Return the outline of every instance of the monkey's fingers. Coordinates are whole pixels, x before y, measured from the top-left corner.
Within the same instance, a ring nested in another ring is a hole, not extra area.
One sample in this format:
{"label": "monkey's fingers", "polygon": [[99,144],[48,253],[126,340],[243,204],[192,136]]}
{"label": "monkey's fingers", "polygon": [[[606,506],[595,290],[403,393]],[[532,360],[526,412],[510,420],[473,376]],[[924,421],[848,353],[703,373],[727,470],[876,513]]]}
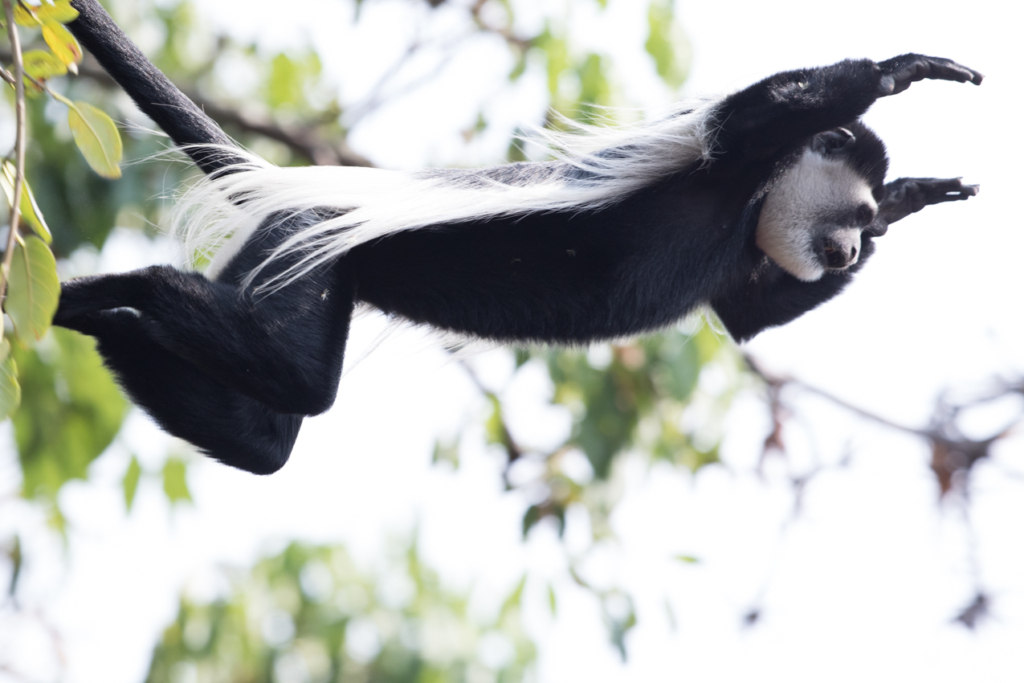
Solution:
{"label": "monkey's fingers", "polygon": [[979,86],[985,77],[981,73],[948,59],[914,54],[906,54],[878,63],[883,75],[879,84],[879,96],[893,95],[905,91],[913,82],[927,79],[944,80],[959,82],[970,82]]}
{"label": "monkey's fingers", "polygon": [[879,217],[887,223],[895,222],[930,205],[950,201],[964,200],[979,193],[980,185],[964,185],[960,178],[945,179],[927,178],[901,178],[886,185],[887,194],[879,206]]}

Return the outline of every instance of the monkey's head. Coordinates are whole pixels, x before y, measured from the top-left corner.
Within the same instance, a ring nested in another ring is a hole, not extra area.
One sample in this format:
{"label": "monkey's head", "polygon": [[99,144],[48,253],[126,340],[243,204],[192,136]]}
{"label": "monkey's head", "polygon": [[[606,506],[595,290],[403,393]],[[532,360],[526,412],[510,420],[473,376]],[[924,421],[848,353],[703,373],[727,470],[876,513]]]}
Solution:
{"label": "monkey's head", "polygon": [[816,281],[829,271],[843,271],[859,260],[863,233],[871,230],[877,214],[878,202],[884,193],[884,179],[888,164],[883,143],[872,131],[858,121],[842,127],[820,133],[812,137],[783,174],[777,178],[764,201],[756,231],[756,245],[784,270],[800,280]]}

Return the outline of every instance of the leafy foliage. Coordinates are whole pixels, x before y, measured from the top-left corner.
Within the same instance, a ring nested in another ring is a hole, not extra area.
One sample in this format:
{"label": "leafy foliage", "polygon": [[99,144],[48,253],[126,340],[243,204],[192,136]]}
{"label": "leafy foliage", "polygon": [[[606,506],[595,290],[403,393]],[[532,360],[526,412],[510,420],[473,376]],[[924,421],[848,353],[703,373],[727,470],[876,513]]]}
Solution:
{"label": "leafy foliage", "polygon": [[[16,23],[7,25],[14,66],[2,70],[3,79],[16,90],[17,130],[15,148],[3,163],[0,181],[11,210],[0,283],[0,297],[4,297],[4,312],[10,317],[19,343],[27,345],[44,338],[57,306],[59,287],[55,260],[48,245],[52,242],[52,235],[29,187],[25,172],[25,142],[27,137],[26,94],[45,92],[70,107],[70,123],[76,140],[94,168],[107,177],[118,177],[121,151],[120,135],[110,118],[100,110],[83,102],[73,103],[48,88],[47,80],[76,70],[83,56],[80,46],[63,24],[74,19],[78,14],[68,0],[33,5],[5,0],[5,11]],[[1,417],[7,417],[19,404],[20,387],[16,362],[5,351],[3,371],[0,375]],[[17,25],[41,30],[43,40],[50,50],[21,50]],[[61,474],[44,477],[51,485],[66,478]],[[85,475],[72,468],[75,477]],[[25,477],[30,485],[37,483]],[[21,378],[32,382],[37,378]],[[28,229],[36,234],[22,233]],[[10,348],[5,339],[4,349]]]}
{"label": "leafy foliage", "polygon": [[107,448],[119,430],[127,405],[110,375],[102,364],[92,339],[63,329],[54,329],[46,340],[35,348],[15,351],[23,388],[22,407],[13,417],[15,432],[23,478],[22,494],[30,498],[41,498],[55,505],[57,492],[69,480],[87,478],[87,466]]}
{"label": "leafy foliage", "polygon": [[509,683],[523,680],[535,656],[534,646],[524,635],[520,622],[521,582],[496,615],[486,620],[471,616],[467,597],[443,588],[436,573],[422,564],[414,544],[371,575],[359,570],[343,548],[293,543],[279,554],[259,562],[249,573],[235,577],[226,596],[206,603],[182,598],[176,620],[167,628],[155,652],[147,679],[149,683],[177,682],[184,675],[198,683],[231,680],[256,682],[290,680],[414,683],[475,680],[493,680]]}
{"label": "leafy foliage", "polygon": [[683,84],[689,71],[690,51],[689,41],[674,20],[673,3],[669,0],[660,0],[650,4],[648,10],[649,35],[644,47],[654,60],[657,72],[664,82],[672,88],[678,88]]}

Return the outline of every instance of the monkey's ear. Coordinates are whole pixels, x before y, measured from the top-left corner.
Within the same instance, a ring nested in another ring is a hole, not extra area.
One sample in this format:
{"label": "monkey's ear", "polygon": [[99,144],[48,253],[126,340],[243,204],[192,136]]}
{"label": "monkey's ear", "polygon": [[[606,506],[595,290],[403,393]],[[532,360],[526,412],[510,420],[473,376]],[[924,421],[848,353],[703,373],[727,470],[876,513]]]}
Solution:
{"label": "monkey's ear", "polygon": [[837,128],[832,130],[826,131],[815,135],[811,143],[811,149],[816,152],[823,155],[834,154],[852,144],[856,141],[855,135],[849,130],[845,128]]}

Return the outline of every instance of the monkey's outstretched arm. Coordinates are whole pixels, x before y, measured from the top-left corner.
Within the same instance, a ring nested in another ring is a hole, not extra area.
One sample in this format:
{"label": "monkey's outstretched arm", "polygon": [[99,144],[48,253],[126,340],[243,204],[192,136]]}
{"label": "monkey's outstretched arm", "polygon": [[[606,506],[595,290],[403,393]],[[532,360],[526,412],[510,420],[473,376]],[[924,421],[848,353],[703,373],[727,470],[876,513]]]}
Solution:
{"label": "monkey's outstretched arm", "polygon": [[859,118],[879,98],[906,90],[913,82],[925,79],[947,80],[981,84],[983,74],[946,59],[913,54],[907,54],[877,63],[867,59],[843,61],[829,66],[784,72],[769,77],[726,98],[717,114],[720,128],[716,137],[716,150],[723,159],[770,156],[789,146],[801,144],[813,135],[845,125]]}

